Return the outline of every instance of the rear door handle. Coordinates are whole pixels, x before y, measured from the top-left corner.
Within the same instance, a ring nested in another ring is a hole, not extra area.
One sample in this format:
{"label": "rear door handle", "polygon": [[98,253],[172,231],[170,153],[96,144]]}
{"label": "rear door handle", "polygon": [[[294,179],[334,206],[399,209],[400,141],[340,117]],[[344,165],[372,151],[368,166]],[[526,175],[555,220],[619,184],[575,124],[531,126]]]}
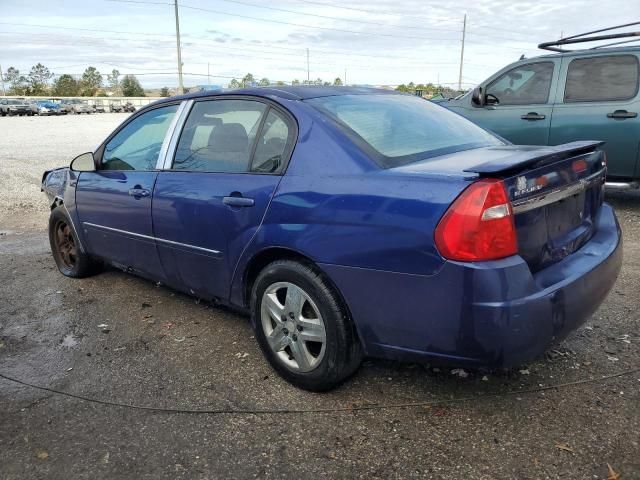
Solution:
{"label": "rear door handle", "polygon": [[617,110],[615,111],[610,113],[606,113],[608,118],[620,119],[633,118],[637,117],[638,114],[635,112],[629,112],[625,110]]}
{"label": "rear door handle", "polygon": [[251,207],[255,205],[255,202],[253,198],[248,198],[240,196],[224,196],[223,199],[223,203],[230,206],[239,207]]}
{"label": "rear door handle", "polygon": [[547,117],[544,115],[539,114],[536,112],[530,112],[526,114],[521,116],[521,119],[530,121],[543,120]]}
{"label": "rear door handle", "polygon": [[137,198],[142,197],[146,197],[150,196],[150,191],[146,189],[137,186],[128,190],[129,195],[134,197]]}

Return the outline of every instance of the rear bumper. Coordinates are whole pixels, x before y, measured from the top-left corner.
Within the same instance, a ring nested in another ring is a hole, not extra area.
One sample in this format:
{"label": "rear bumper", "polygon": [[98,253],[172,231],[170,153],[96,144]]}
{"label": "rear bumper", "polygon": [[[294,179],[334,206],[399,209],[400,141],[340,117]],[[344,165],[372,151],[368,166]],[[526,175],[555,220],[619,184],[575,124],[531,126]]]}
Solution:
{"label": "rear bumper", "polygon": [[563,338],[589,318],[602,302],[615,282],[622,264],[621,232],[613,210],[606,203],[600,211],[594,236],[581,249],[559,262],[532,275],[526,263],[518,256],[501,260],[474,264],[447,261],[437,274],[430,276],[410,275],[393,272],[385,272],[332,265],[321,265],[345,297],[367,352],[370,356],[413,361],[439,361],[462,365],[513,366],[532,359],[544,352],[552,341]]}

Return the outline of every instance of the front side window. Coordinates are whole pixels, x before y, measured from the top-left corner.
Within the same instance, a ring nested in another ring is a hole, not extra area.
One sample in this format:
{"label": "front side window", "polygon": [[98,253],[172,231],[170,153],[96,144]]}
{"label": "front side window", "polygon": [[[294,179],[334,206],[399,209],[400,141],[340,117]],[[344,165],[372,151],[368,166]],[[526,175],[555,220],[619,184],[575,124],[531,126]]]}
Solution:
{"label": "front side window", "polygon": [[502,145],[501,141],[491,134],[459,115],[445,108],[415,96],[392,94],[367,94],[365,95],[342,95],[313,98],[306,101],[340,123],[347,134],[365,149],[377,163],[386,168],[402,165],[454,152],[492,145]]}
{"label": "front side window", "polygon": [[106,170],[155,170],[165,136],[179,105],[172,105],[154,109],[139,116],[130,122],[123,128],[106,144],[101,163],[101,169]]}
{"label": "front side window", "polygon": [[261,102],[246,100],[210,100],[196,103],[188,117],[177,147],[172,169],[177,170],[200,171],[224,173],[248,172],[250,167],[251,150],[267,106]]}
{"label": "front side window", "polygon": [[575,59],[571,61],[568,67],[564,98],[564,102],[578,102],[627,100],[636,96],[638,89],[639,66],[637,57],[632,55],[614,55]]}
{"label": "front side window", "polygon": [[518,66],[508,71],[489,84],[486,89],[486,95],[494,97],[487,100],[496,102],[500,105],[510,105],[543,104],[548,102],[554,67],[554,62],[541,62]]}

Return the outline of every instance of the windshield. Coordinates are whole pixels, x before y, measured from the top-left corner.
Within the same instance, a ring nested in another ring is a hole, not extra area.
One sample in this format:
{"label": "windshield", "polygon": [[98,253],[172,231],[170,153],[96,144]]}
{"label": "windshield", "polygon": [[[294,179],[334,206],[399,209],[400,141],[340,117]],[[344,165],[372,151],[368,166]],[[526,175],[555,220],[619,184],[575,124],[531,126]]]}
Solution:
{"label": "windshield", "polygon": [[486,146],[504,144],[498,138],[451,111],[418,97],[406,95],[384,94],[368,94],[366,95],[342,95],[309,99],[307,102],[331,117],[344,127],[346,132],[358,143],[384,168],[394,167],[437,156],[464,150]]}
{"label": "windshield", "polygon": [[23,102],[18,100],[10,99],[8,101],[9,106],[10,105],[19,105],[23,104]]}

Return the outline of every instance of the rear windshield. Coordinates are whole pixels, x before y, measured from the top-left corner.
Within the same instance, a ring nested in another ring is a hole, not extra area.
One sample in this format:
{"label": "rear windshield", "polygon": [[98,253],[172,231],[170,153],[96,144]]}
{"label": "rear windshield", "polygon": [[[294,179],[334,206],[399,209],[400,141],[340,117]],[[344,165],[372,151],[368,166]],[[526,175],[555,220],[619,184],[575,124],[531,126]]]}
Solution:
{"label": "rear windshield", "polygon": [[344,95],[314,98],[306,101],[338,122],[349,135],[362,147],[385,169],[459,151],[504,143],[498,138],[451,111],[418,97],[406,95],[377,94]]}

